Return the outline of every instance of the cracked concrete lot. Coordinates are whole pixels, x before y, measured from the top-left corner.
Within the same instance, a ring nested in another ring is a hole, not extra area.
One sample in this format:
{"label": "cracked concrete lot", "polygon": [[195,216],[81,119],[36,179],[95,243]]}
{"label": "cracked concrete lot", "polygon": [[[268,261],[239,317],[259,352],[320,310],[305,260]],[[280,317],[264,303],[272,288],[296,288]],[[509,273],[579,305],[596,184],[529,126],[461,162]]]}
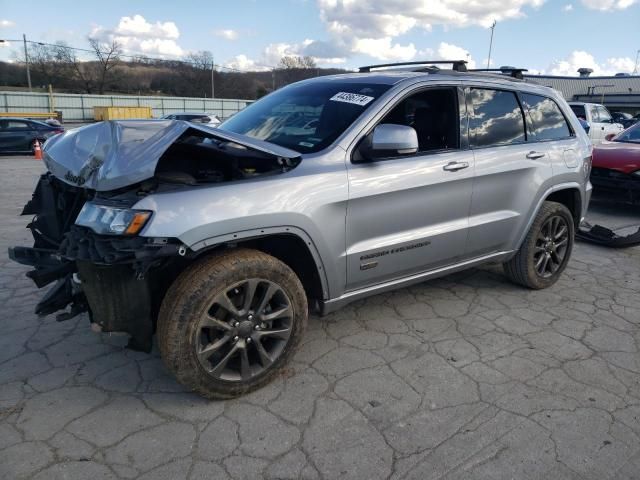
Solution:
{"label": "cracked concrete lot", "polygon": [[[0,478],[71,479],[299,479],[361,478],[366,479],[640,479],[640,248],[616,251],[578,243],[566,273],[554,288],[532,292],[506,282],[497,265],[473,270],[358,302],[326,318],[312,317],[304,343],[286,375],[258,392],[233,401],[209,402],[185,391],[168,375],[156,351],[151,355],[124,350],[125,338],[91,333],[86,316],[58,324],[53,317],[37,318],[32,309],[42,294],[24,275],[26,269],[7,260],[6,246],[31,243],[26,219],[16,216],[30,194],[43,165],[29,157],[0,157],[0,305]],[[609,220],[609,225],[639,222],[628,213]]]}

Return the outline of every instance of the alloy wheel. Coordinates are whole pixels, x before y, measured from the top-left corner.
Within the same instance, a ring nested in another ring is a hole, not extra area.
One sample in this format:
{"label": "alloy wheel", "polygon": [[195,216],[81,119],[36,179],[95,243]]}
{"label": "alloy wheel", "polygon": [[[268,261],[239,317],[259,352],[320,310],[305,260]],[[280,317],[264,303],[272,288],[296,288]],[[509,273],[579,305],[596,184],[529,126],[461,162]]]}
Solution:
{"label": "alloy wheel", "polygon": [[548,278],[554,275],[562,265],[565,259],[569,242],[569,227],[565,218],[558,215],[554,215],[547,219],[542,226],[538,235],[534,249],[534,261],[535,269],[538,275],[544,278]]}
{"label": "alloy wheel", "polygon": [[196,356],[201,366],[212,376],[220,380],[235,382],[246,381],[260,374],[270,367],[282,354],[292,333],[293,317],[294,312],[290,300],[280,285],[268,280],[252,278],[235,284],[217,294],[210,307],[199,320],[195,334]]}

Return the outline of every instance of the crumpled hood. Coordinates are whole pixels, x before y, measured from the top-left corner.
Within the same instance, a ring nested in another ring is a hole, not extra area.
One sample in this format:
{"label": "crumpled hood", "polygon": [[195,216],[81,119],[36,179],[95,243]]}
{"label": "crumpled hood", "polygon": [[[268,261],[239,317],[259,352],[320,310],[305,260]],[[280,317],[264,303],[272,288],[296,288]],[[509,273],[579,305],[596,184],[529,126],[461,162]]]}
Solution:
{"label": "crumpled hood", "polygon": [[208,126],[173,120],[129,120],[125,121],[105,121],[66,131],[49,139],[44,145],[43,158],[46,166],[51,173],[61,180],[69,184],[99,191],[115,190],[151,178],[154,174],[157,163],[166,150],[188,129],[198,130],[221,140],[231,141],[258,151],[285,158],[299,158],[300,153],[274,144],[231,132]]}

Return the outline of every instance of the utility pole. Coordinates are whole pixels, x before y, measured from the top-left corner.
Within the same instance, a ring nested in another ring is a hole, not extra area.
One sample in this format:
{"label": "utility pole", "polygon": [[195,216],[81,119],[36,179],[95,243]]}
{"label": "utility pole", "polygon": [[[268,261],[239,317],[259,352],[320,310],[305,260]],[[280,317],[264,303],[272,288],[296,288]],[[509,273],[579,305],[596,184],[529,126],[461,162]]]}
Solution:
{"label": "utility pole", "polygon": [[638,49],[637,52],[633,70],[632,75],[634,75],[638,73],[638,65],[640,54],[640,49]]}
{"label": "utility pole", "polygon": [[211,76],[211,97],[212,99],[215,98],[215,87],[214,78],[215,64],[214,57],[212,57]]}
{"label": "utility pole", "polygon": [[491,30],[490,42],[489,51],[487,62],[487,69],[491,68],[490,67],[492,50],[492,47],[494,32],[497,23],[494,19],[494,21],[490,28]]}
{"label": "utility pole", "polygon": [[29,61],[28,55],[27,44],[26,36],[27,35],[23,34],[23,38],[24,52],[26,68],[27,77],[29,92],[33,91],[32,90],[32,86],[30,74]]}

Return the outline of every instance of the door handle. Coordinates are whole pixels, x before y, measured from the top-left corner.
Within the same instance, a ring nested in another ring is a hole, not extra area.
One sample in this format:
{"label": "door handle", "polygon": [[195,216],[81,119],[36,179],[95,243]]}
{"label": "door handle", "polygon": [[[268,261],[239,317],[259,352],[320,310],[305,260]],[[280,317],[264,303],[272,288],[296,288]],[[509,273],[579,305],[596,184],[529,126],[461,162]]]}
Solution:
{"label": "door handle", "polygon": [[541,158],[545,156],[545,153],[543,152],[530,151],[526,156],[526,158],[531,159],[537,159]]}
{"label": "door handle", "polygon": [[469,167],[469,163],[467,162],[451,162],[443,166],[443,170],[447,171],[451,171],[453,172],[464,169]]}

